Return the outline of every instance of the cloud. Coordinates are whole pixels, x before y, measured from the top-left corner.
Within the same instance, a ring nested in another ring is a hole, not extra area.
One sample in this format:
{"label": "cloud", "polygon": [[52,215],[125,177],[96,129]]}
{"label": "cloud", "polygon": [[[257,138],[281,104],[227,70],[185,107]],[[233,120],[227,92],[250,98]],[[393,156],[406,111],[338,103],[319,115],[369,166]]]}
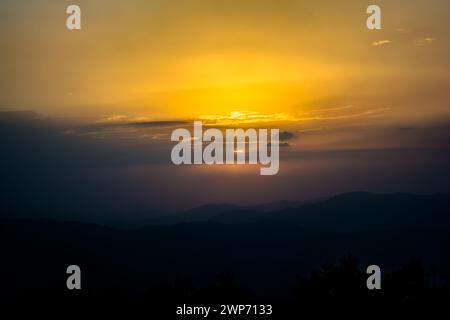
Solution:
{"label": "cloud", "polygon": [[285,113],[263,114],[259,112],[245,111],[234,111],[227,115],[202,115],[198,118],[207,124],[216,125],[237,125],[241,124],[262,123],[272,122],[289,121],[295,121],[299,119]]}
{"label": "cloud", "polygon": [[135,117],[126,115],[118,114],[114,114],[101,119],[97,120],[95,125],[98,126],[110,127],[111,126],[127,126],[150,127],[167,127],[186,124],[186,121],[170,120],[153,120],[148,117]]}
{"label": "cloud", "polygon": [[291,132],[287,131],[282,131],[284,132],[280,132],[279,136],[279,140],[281,141],[285,141],[293,139],[295,135]]}
{"label": "cloud", "polygon": [[419,39],[415,40],[414,43],[415,46],[420,46],[431,45],[437,39],[430,37],[425,37],[427,38]]}
{"label": "cloud", "polygon": [[171,128],[187,126],[188,122],[179,120],[153,120],[143,121],[136,118],[131,118],[127,116],[112,116],[112,117],[99,120],[93,123],[76,124],[70,128],[63,131],[63,133],[68,135],[83,136],[104,139],[112,138],[120,140],[125,140],[129,141],[138,139],[153,140],[161,140],[161,137],[167,137]]}
{"label": "cloud", "polygon": [[[172,144],[168,142],[170,129],[158,127],[141,128],[119,124],[129,138],[123,138],[124,133],[106,136],[102,139],[95,139],[91,136],[64,133],[78,130],[87,124],[78,124],[68,119],[46,119],[31,113],[0,114],[0,149],[2,153],[0,160],[0,190],[2,197],[0,212],[8,212],[13,214],[50,215],[75,219],[86,217],[94,219],[102,217],[108,218],[142,212],[190,207],[208,202],[226,201],[236,203],[265,201],[269,193],[274,201],[301,196],[309,197],[361,188],[365,189],[440,192],[450,190],[450,183],[443,179],[449,173],[450,122],[434,123],[402,123],[395,126],[356,126],[319,130],[301,131],[302,122],[295,127],[289,122],[289,129],[284,128],[280,134],[280,173],[269,181],[259,175],[259,168],[254,166],[175,166],[169,161]],[[130,138],[145,133],[159,138],[157,140]],[[289,145],[288,141],[294,140],[295,144]],[[359,180],[346,178],[356,176]]]}
{"label": "cloud", "polygon": [[386,45],[392,42],[393,41],[387,40],[382,40],[374,42],[371,44],[374,46]]}
{"label": "cloud", "polygon": [[312,109],[311,111],[300,114],[298,116],[299,121],[312,121],[343,120],[348,119],[369,118],[380,117],[385,115],[391,109],[388,107],[383,107],[365,108],[357,106],[349,105],[340,107],[324,108]]}
{"label": "cloud", "polygon": [[168,120],[170,121],[152,121],[136,122],[132,122],[124,124],[124,125],[128,126],[143,127],[167,127],[180,126],[188,124],[188,122],[186,121],[172,121]]}

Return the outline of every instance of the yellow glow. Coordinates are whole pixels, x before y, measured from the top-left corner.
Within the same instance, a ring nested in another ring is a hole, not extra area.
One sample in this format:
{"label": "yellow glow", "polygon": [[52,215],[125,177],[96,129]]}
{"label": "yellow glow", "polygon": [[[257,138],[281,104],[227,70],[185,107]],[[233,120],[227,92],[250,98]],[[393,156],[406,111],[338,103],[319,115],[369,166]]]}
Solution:
{"label": "yellow glow", "polygon": [[[407,118],[423,116],[423,101],[427,101],[427,114],[448,114],[447,100],[449,44],[446,40],[449,21],[443,15],[448,11],[443,4],[430,7],[426,1],[414,1],[415,5],[406,7],[400,3],[391,4],[388,12],[398,17],[396,29],[368,32],[364,25],[356,26],[364,11],[359,12],[353,1],[327,6],[304,1],[206,1],[132,1],[117,5],[114,1],[100,0],[83,3],[83,10],[88,13],[85,28],[80,32],[68,33],[66,29],[57,27],[61,18],[60,6],[51,4],[30,7],[29,1],[5,0],[11,4],[2,7],[9,19],[1,19],[0,38],[5,49],[2,53],[2,75],[6,80],[0,88],[0,106],[30,110],[45,114],[96,118],[111,122],[140,121],[168,119],[197,119],[201,116],[206,120],[232,124],[273,121],[346,119],[364,115],[365,110],[344,109],[320,114],[314,110],[353,104],[369,109],[391,108],[390,117]],[[423,21],[424,27],[418,31],[415,21]],[[243,110],[247,113],[237,117],[232,113]],[[29,20],[40,28],[30,28]],[[410,87],[423,88],[412,92]]]}
{"label": "yellow glow", "polygon": [[263,114],[259,112],[243,111],[233,111],[228,115],[200,115],[199,119],[203,121],[206,125],[211,124],[222,126],[233,125],[251,124],[258,123],[277,122],[292,121],[296,121],[297,119],[290,115],[283,113],[267,114]]}
{"label": "yellow glow", "polygon": [[[138,102],[140,112],[144,113],[149,110],[160,110],[165,117],[170,116],[184,118],[200,118],[204,120],[217,120],[223,122],[227,120],[232,123],[241,122],[291,121],[295,119],[295,114],[304,110],[304,105],[319,98],[323,98],[334,92],[329,89],[326,94],[320,89],[321,79],[332,79],[340,73],[347,73],[352,72],[352,68],[344,65],[337,67],[313,60],[307,61],[297,56],[266,57],[257,53],[248,53],[244,55],[235,54],[225,55],[202,56],[187,58],[171,65],[169,82],[160,82],[156,87],[150,83],[142,85],[135,90],[143,92],[146,97]],[[236,116],[236,112],[243,113]]]}

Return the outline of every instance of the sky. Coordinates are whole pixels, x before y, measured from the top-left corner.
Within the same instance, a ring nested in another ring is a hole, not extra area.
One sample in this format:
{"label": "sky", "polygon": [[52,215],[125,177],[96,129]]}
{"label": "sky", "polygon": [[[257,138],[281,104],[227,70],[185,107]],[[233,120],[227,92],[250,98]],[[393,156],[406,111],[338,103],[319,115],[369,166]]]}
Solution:
{"label": "sky", "polygon": [[[376,1],[382,12],[382,30],[366,29],[367,1],[235,0],[222,1],[190,0],[153,1],[133,0],[128,1],[108,0],[84,1],[0,0],[0,117],[3,180],[1,188],[8,196],[2,210],[25,213],[62,212],[72,215],[177,210],[212,202],[248,204],[285,200],[302,200],[355,190],[428,193],[449,191],[448,175],[450,106],[450,38],[450,2],[442,0]],[[280,173],[273,177],[260,177],[255,166],[197,166],[175,167],[170,164],[170,132],[177,127],[191,127],[192,121],[201,119],[213,126],[275,127],[284,132]],[[82,30],[68,31],[65,26],[66,7],[74,2],[82,8]]]}
{"label": "sky", "polygon": [[[367,2],[363,1],[256,1],[252,0],[240,1],[173,0],[169,1],[78,1],[82,14],[82,31],[70,31],[65,28],[66,7],[71,1],[2,1],[1,5],[0,34],[2,54],[1,64],[2,78],[0,105],[5,109],[27,108],[47,115],[96,117],[118,115],[156,119],[196,118],[202,115],[227,115],[231,112],[243,110],[270,114],[280,111],[294,118],[305,118],[312,109],[341,106],[344,101],[358,103],[363,109],[390,108],[389,118],[422,117],[425,102],[431,116],[449,112],[445,104],[449,80],[449,1],[378,1],[382,11],[382,30],[369,30],[365,27]],[[340,115],[349,115],[344,110]]]}

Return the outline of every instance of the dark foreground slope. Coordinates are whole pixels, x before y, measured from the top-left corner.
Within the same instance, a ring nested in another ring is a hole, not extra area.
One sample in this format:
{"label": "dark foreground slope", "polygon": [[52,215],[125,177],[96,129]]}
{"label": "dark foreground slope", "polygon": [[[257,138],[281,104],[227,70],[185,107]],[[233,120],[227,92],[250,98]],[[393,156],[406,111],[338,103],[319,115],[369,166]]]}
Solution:
{"label": "dark foreground slope", "polygon": [[[237,222],[198,221],[128,230],[117,229],[91,224],[40,219],[25,220],[7,219],[0,220],[0,237],[2,288],[1,293],[3,301],[30,301],[72,299],[74,295],[83,301],[142,301],[155,306],[179,302],[215,303],[261,301],[275,301],[295,307],[296,301],[325,302],[332,303],[357,299],[366,299],[368,304],[375,300],[389,303],[406,302],[414,300],[439,302],[442,297],[448,298],[448,285],[450,281],[450,245],[448,196],[414,196],[410,195],[380,196],[356,193],[333,198],[329,200],[296,208],[287,208],[260,219]],[[367,293],[365,268],[371,264],[379,264],[383,273],[383,289],[378,293]],[[82,272],[82,290],[76,293],[66,290],[66,267],[73,264],[80,265]],[[365,223],[364,216],[370,218],[370,223]],[[320,229],[320,221],[324,222],[324,228]]]}

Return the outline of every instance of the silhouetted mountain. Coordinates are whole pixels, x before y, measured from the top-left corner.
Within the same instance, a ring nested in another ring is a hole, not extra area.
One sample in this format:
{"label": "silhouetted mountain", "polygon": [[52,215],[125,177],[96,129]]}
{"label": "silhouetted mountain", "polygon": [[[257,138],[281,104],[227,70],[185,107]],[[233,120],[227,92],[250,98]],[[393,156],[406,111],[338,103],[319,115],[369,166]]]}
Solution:
{"label": "silhouetted mountain", "polygon": [[225,223],[235,223],[265,221],[282,221],[290,223],[294,223],[306,228],[324,231],[344,232],[374,229],[409,227],[417,226],[433,228],[450,227],[450,195],[418,195],[402,193],[396,194],[374,194],[366,192],[352,192],[339,195],[326,199],[304,203],[296,202],[285,202],[258,206],[242,207],[224,204],[218,205],[208,205],[192,209],[185,212],[160,217],[154,221],[159,223],[168,224],[193,221],[209,221]]}
{"label": "silhouetted mountain", "polygon": [[209,204],[193,208],[189,210],[177,213],[165,214],[160,214],[153,218],[146,220],[147,223],[152,224],[172,224],[186,222],[213,221],[227,223],[237,223],[253,221],[258,221],[266,219],[273,218],[275,213],[283,209],[299,207],[302,203],[301,202],[287,201],[276,202],[251,206],[240,206],[229,204]]}
{"label": "silhouetted mountain", "polygon": [[[292,298],[296,289],[302,297],[311,286],[316,289],[310,298],[335,299],[329,292],[356,297],[364,288],[362,273],[369,264],[377,264],[382,268],[383,274],[395,272],[412,261],[419,261],[423,267],[423,278],[428,288],[432,284],[441,288],[450,282],[450,229],[448,223],[448,195],[418,196],[404,194],[390,195],[374,195],[366,193],[350,193],[298,207],[263,213],[230,206],[203,207],[199,214],[193,210],[190,218],[202,217],[211,221],[186,222],[169,225],[157,225],[125,230],[84,223],[59,221],[44,219],[0,219],[0,250],[2,257],[0,272],[3,276],[1,293],[3,300],[34,299],[38,296],[49,298],[69,295],[65,286],[67,265],[76,264],[82,268],[83,296],[94,298],[113,296],[121,301],[137,296],[146,298],[149,291],[152,301],[170,300],[180,294],[183,302],[197,296],[198,301],[213,301],[224,303],[240,296],[240,304],[247,298],[279,301]],[[337,261],[348,252],[359,258],[358,270],[349,274],[338,268],[327,268],[305,282],[300,282],[302,290],[297,289],[297,279],[305,279],[328,263]],[[423,284],[419,283],[409,291],[394,291],[407,281],[401,273],[391,281],[393,301],[417,292]],[[344,288],[345,277],[350,277],[352,287]],[[218,281],[223,275],[232,275],[231,279]],[[235,219],[240,213],[249,219]],[[161,288],[179,288],[167,291]],[[328,283],[328,278],[338,282]]]}
{"label": "silhouetted mountain", "polygon": [[323,230],[344,231],[355,231],[369,229],[378,229],[408,227],[418,227],[441,228],[450,226],[450,195],[416,195],[403,193],[399,194],[373,194],[365,192],[353,192],[339,195],[323,201],[307,204],[296,209],[288,209],[278,213],[278,218],[288,221],[297,223],[305,227]]}

